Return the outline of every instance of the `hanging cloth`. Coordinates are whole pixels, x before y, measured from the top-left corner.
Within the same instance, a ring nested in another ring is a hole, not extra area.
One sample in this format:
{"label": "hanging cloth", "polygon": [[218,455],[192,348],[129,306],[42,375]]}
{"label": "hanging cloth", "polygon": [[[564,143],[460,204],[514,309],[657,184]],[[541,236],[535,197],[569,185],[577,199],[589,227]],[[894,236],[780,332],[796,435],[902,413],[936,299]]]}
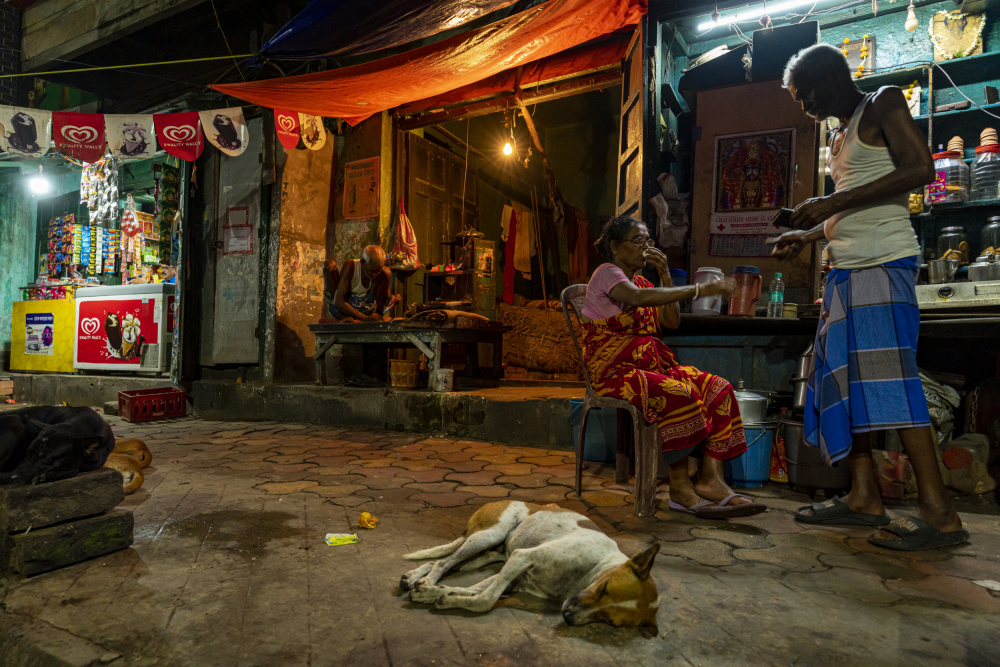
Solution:
{"label": "hanging cloth", "polygon": [[509,304],[513,304],[514,294],[515,267],[514,266],[514,250],[516,246],[517,236],[517,231],[516,216],[513,216],[513,224],[503,227],[506,231],[506,242],[504,250],[504,288],[502,300]]}

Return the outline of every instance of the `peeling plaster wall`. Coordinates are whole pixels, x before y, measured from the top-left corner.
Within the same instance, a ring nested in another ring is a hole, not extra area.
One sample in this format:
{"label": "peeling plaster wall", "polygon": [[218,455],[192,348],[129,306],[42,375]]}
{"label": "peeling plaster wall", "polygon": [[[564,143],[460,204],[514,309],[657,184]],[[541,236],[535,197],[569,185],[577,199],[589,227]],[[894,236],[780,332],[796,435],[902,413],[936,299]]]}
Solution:
{"label": "peeling plaster wall", "polygon": [[12,303],[20,299],[19,287],[33,281],[34,264],[31,260],[35,251],[35,208],[32,199],[21,184],[21,177],[18,173],[16,179],[0,180],[0,355],[3,359],[2,367],[6,367],[10,348]]}
{"label": "peeling plaster wall", "polygon": [[[344,189],[344,166],[350,162],[378,156],[382,157],[382,130],[383,116],[375,116],[348,130],[343,136],[328,138],[336,140],[337,157],[336,178],[332,191],[331,209],[333,213],[328,226],[326,245],[328,256],[336,261],[340,268],[346,260],[360,257],[361,251],[366,245],[378,243],[379,217],[345,220],[343,211]],[[386,200],[386,188],[391,188],[391,182],[386,182],[384,167],[381,172],[380,193],[380,208],[384,208]],[[380,165],[385,162],[384,157]]]}
{"label": "peeling plaster wall", "polygon": [[326,255],[327,228],[333,217],[331,194],[331,180],[338,167],[334,141],[332,136],[321,150],[294,150],[288,152],[282,175],[280,235],[276,314],[275,381],[311,380],[314,376],[314,337],[307,327],[322,318],[323,296],[323,265]]}

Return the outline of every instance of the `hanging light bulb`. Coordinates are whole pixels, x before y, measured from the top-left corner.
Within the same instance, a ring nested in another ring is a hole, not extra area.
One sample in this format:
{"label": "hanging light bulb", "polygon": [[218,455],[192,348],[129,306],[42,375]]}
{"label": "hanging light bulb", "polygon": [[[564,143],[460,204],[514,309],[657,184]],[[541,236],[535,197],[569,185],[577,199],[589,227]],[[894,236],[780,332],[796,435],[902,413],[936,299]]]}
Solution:
{"label": "hanging light bulb", "polygon": [[503,149],[503,154],[507,156],[511,155],[513,151],[512,145],[510,141],[507,141],[504,146]]}
{"label": "hanging light bulb", "polygon": [[907,17],[904,26],[906,31],[913,32],[918,28],[919,22],[915,12],[915,8],[912,0],[910,2],[907,11]]}
{"label": "hanging light bulb", "polygon": [[49,182],[42,172],[42,168],[40,164],[38,174],[31,177],[28,181],[28,186],[32,193],[39,195],[47,193],[50,188]]}

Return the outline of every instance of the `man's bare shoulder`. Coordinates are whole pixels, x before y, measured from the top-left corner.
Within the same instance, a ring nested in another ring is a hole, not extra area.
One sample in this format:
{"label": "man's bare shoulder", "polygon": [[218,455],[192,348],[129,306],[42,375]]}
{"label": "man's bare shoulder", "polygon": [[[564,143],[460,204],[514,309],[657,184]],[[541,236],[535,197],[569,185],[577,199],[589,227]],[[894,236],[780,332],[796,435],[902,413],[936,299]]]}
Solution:
{"label": "man's bare shoulder", "polygon": [[894,86],[883,86],[874,94],[871,104],[878,113],[888,113],[898,111],[902,109],[909,113],[909,108],[902,90],[898,87]]}

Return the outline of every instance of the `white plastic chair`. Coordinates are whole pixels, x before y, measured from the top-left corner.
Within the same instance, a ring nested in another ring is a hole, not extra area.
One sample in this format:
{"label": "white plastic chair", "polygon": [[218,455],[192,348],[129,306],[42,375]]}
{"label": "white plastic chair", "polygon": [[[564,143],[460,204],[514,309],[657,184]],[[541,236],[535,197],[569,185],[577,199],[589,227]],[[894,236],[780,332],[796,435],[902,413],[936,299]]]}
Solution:
{"label": "white plastic chair", "polygon": [[[635,465],[635,515],[640,516],[653,516],[656,511],[656,498],[657,476],[662,450],[657,424],[647,424],[639,409],[626,400],[617,398],[598,396],[592,387],[570,313],[572,309],[578,323],[587,292],[587,284],[577,284],[565,288],[561,295],[561,303],[577,356],[584,375],[586,386],[579,435],[576,444],[576,494],[581,497],[583,457],[583,449],[588,413],[593,408],[604,408],[617,409],[619,421],[624,417],[621,411],[628,411],[633,426],[631,442],[634,443]],[[627,484],[629,476],[629,456],[625,442],[619,437],[616,446],[616,483]]]}

